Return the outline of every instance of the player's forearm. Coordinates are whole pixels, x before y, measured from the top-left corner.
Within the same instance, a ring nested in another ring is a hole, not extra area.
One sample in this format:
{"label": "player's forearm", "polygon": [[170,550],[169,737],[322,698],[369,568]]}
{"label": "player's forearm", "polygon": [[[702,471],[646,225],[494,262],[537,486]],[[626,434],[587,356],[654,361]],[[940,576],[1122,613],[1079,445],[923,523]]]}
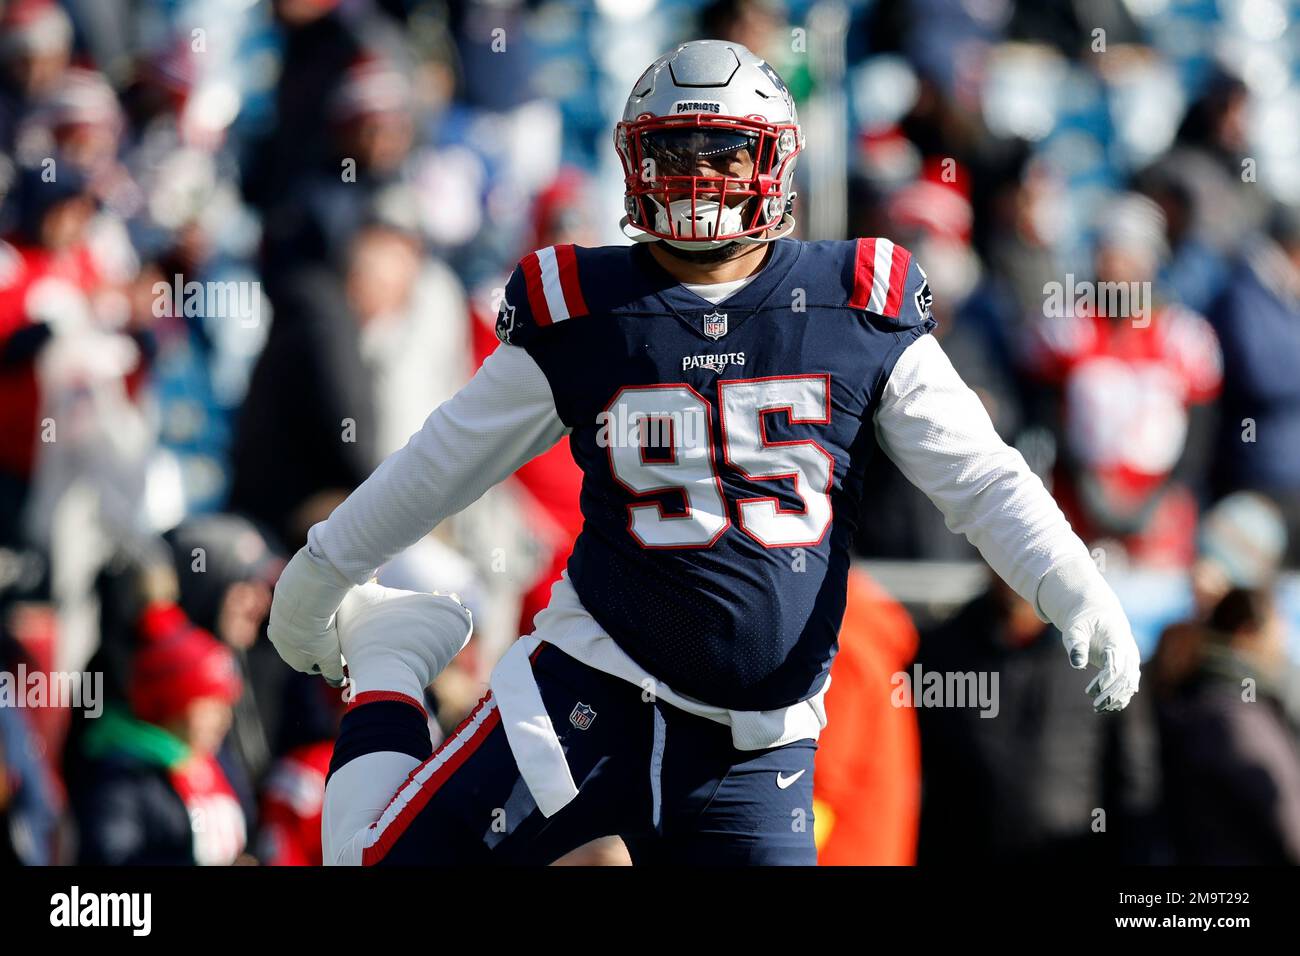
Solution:
{"label": "player's forearm", "polygon": [[324,521],[312,527],[308,539],[311,552],[333,566],[346,580],[360,584],[378,567],[413,544],[448,517],[460,511],[523,464],[555,443],[566,430],[556,413],[550,387],[536,363],[521,349],[503,345],[486,360],[480,370],[458,394],[437,408],[405,446],[393,454]]}
{"label": "player's forearm", "polygon": [[[944,514],[948,528],[967,537],[995,572],[1043,615],[1058,623],[1039,602],[1040,586],[1054,569],[1087,565],[1096,574],[1086,549],[1039,478],[1033,474],[1018,451],[1006,445],[997,434],[979,398],[961,380],[935,339],[924,335],[901,356],[885,388],[875,422],[881,446],[909,480],[922,490]],[[1068,577],[1071,586],[1084,583],[1086,572],[1075,572]]]}

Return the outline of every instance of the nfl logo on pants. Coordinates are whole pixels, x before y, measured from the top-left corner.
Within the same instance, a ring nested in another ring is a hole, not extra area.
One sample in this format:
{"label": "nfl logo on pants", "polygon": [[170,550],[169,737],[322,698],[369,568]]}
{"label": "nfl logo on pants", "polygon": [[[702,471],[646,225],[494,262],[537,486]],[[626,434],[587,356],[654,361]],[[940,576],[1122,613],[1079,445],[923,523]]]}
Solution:
{"label": "nfl logo on pants", "polygon": [[596,713],[593,708],[581,702],[577,702],[569,717],[570,722],[576,729],[585,730],[589,728],[594,720]]}
{"label": "nfl logo on pants", "polygon": [[715,340],[719,339],[727,333],[728,325],[728,314],[716,312],[703,315],[703,331],[705,335]]}

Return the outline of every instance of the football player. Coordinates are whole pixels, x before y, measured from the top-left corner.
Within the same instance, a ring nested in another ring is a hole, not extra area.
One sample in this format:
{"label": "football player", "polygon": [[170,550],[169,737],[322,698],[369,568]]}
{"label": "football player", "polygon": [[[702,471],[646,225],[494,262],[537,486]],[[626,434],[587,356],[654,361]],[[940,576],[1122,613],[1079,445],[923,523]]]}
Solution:
{"label": "football player", "polygon": [[[805,141],[788,88],[768,64],[735,42],[699,41],[681,45],[653,63],[637,81],[613,137],[626,174],[626,247],[545,247],[523,258],[507,284],[496,324],[501,344],[469,382],[310,535],[276,586],[269,635],[288,664],[341,683],[344,657],[355,695],[335,749],[324,809],[325,860],[332,863],[549,862],[599,836],[618,834],[638,864],[813,864],[813,760],[840,620],[864,474],[879,449],[925,492],[1002,578],[1062,632],[1069,664],[1100,669],[1087,688],[1098,711],[1121,710],[1139,686],[1139,654],[1119,603],[1042,484],[995,432],[978,398],[963,384],[934,338],[927,278],[907,250],[882,237],[808,243],[791,238],[794,167]],[[421,692],[469,638],[470,616],[453,597],[391,591],[366,582],[380,566],[566,434],[582,472],[583,531],[546,608],[494,669],[488,694],[461,727],[433,752]]]}

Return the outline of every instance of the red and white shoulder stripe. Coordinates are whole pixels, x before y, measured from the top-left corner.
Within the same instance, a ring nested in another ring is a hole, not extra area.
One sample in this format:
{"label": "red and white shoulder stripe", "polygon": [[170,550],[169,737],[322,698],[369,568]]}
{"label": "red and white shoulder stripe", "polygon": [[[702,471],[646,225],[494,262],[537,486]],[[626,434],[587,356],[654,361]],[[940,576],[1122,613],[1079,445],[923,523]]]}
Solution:
{"label": "red and white shoulder stripe", "polygon": [[910,251],[884,238],[865,238],[857,240],[853,290],[850,300],[850,307],[865,310],[891,318],[899,315],[911,259]]}
{"label": "red and white shoulder stripe", "polygon": [[520,264],[524,274],[530,310],[537,325],[544,326],[586,315],[588,311],[580,286],[575,248],[571,243],[540,249],[524,257]]}

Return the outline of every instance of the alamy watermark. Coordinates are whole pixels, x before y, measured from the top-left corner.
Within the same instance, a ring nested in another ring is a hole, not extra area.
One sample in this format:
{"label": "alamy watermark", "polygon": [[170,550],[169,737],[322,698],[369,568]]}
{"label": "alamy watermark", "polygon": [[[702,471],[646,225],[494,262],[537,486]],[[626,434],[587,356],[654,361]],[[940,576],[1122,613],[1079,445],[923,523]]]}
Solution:
{"label": "alamy watermark", "polygon": [[50,899],[50,926],[58,928],[127,928],[137,937],[150,935],[151,925],[152,894],[148,892],[100,892],[82,891],[78,885],[73,885],[67,893],[55,893]]}
{"label": "alamy watermark", "polygon": [[1078,281],[1073,273],[1067,273],[1065,282],[1051,281],[1043,285],[1044,317],[1057,318],[1080,314],[1095,314],[1113,318],[1129,318],[1136,328],[1144,328],[1150,323],[1152,312],[1152,283],[1143,281],[1119,282]]}
{"label": "alamy watermark", "polygon": [[174,274],[172,282],[158,281],[152,285],[153,300],[152,311],[155,318],[175,316],[237,319],[244,328],[255,328],[260,324],[262,297],[260,281],[185,281],[181,274]]}
{"label": "alamy watermark", "polygon": [[685,411],[675,409],[659,411],[632,410],[620,402],[611,409],[600,412],[596,417],[597,432],[596,445],[603,448],[620,447],[649,449],[700,448],[710,444],[708,417],[702,410],[692,409]]}
{"label": "alamy watermark", "polygon": [[910,672],[900,671],[891,676],[891,703],[896,707],[933,708],[966,708],[979,709],[981,718],[995,718],[1000,711],[999,696],[999,674],[995,671],[925,671],[920,663],[915,663]]}
{"label": "alamy watermark", "polygon": [[103,672],[75,672],[28,670],[25,664],[19,664],[15,671],[0,671],[0,707],[39,709],[44,708],[66,708],[82,710],[87,718],[97,718],[103,714]]}

